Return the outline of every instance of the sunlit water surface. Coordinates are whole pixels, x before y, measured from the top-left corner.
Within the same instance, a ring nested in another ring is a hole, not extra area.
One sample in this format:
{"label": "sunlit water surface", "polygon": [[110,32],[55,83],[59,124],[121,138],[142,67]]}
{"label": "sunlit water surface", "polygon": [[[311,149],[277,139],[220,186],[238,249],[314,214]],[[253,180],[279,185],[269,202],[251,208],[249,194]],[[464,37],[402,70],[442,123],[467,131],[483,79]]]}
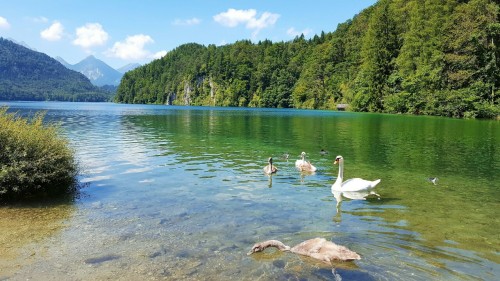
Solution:
{"label": "sunlit water surface", "polygon": [[[333,280],[498,280],[500,276],[500,151],[500,122],[489,121],[317,111],[186,107],[75,103],[3,102],[13,111],[26,115],[46,109],[46,122],[59,122],[75,151],[82,169],[80,181],[83,187],[78,198],[71,201],[32,205],[0,206],[0,280]],[[362,260],[328,265],[289,253],[282,253],[271,249],[250,256],[246,254],[255,242],[276,238],[291,246],[313,237],[323,237],[358,252]],[[345,157],[345,178],[383,179],[376,190],[380,197],[366,200],[335,199],[330,190],[339,170],[333,163],[336,154]],[[314,174],[300,174],[293,165],[302,151],[308,152],[308,158],[319,170]],[[271,177],[264,175],[262,169],[271,155],[280,171]],[[438,177],[437,186],[428,181],[428,177]],[[281,156],[286,153],[291,156],[288,161]]]}

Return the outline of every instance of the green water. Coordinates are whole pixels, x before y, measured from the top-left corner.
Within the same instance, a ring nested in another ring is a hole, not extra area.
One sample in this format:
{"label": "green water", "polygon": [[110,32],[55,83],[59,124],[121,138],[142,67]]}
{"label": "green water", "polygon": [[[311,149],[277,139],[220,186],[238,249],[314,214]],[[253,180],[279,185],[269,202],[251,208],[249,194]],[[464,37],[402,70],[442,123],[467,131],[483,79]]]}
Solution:
{"label": "green water", "polygon": [[[469,120],[320,111],[177,107],[79,103],[4,103],[22,114],[30,114],[40,109],[48,110],[47,121],[58,121],[74,147],[83,169],[81,181],[84,186],[79,197],[69,202],[42,205],[0,207],[0,254],[0,274],[0,280],[298,280],[332,280],[335,273],[344,280],[492,280],[500,278],[500,225],[498,217],[500,198],[500,125],[499,121]],[[245,255],[255,242],[275,238],[291,246],[313,237],[322,237],[350,248],[363,256],[360,261],[326,265],[288,253],[271,250],[250,256]],[[338,170],[333,164],[336,154],[345,157],[345,178],[383,179],[376,189],[381,199],[355,200],[344,199],[339,204],[330,191]],[[308,154],[308,158],[319,170],[313,174],[300,174],[293,165],[303,150]],[[270,155],[280,170],[270,178],[261,171]],[[437,186],[428,181],[428,177],[438,177]],[[290,155],[288,161],[281,156],[286,153]],[[328,151],[326,155],[320,154],[321,149]]]}

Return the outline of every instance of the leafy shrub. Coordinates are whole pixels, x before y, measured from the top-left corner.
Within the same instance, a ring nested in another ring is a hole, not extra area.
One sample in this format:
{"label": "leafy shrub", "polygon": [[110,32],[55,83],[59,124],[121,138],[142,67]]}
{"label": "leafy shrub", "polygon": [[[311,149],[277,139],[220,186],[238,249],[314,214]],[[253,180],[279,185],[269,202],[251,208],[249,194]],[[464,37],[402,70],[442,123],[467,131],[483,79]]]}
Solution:
{"label": "leafy shrub", "polygon": [[22,199],[31,197],[48,196],[53,196],[75,191],[76,187],[76,177],[78,169],[74,156],[74,152],[69,146],[67,140],[58,134],[59,129],[58,125],[43,125],[44,113],[38,113],[32,118],[22,118],[12,113],[7,113],[7,108],[0,108],[0,200]]}

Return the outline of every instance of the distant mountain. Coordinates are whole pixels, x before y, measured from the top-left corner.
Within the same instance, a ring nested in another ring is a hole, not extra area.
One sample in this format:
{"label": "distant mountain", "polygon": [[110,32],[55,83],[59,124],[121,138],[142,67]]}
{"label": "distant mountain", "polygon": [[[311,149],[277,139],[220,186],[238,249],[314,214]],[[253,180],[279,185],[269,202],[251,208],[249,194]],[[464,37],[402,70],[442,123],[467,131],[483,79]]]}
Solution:
{"label": "distant mountain", "polygon": [[108,65],[104,62],[98,59],[91,55],[86,58],[78,63],[73,65],[67,63],[61,58],[55,58],[68,68],[79,72],[85,75],[94,85],[98,86],[111,85],[116,86],[119,84],[123,74]]}
{"label": "distant mountain", "polygon": [[0,100],[49,100],[72,101],[106,101],[110,99],[112,95],[108,92],[102,90],[95,86],[82,74],[68,69],[56,60],[43,53],[34,51],[12,41],[0,37]]}
{"label": "distant mountain", "polygon": [[67,62],[62,58],[58,56],[54,58],[67,68],[71,69],[71,64],[70,64]]}
{"label": "distant mountain", "polygon": [[22,46],[32,50],[34,51],[38,51],[34,48],[33,48],[26,43],[27,42],[22,41],[18,41],[12,38],[6,38],[6,39],[11,41]]}
{"label": "distant mountain", "polygon": [[119,72],[123,74],[136,68],[141,66],[141,64],[137,63],[132,63],[128,64],[122,67],[117,69]]}

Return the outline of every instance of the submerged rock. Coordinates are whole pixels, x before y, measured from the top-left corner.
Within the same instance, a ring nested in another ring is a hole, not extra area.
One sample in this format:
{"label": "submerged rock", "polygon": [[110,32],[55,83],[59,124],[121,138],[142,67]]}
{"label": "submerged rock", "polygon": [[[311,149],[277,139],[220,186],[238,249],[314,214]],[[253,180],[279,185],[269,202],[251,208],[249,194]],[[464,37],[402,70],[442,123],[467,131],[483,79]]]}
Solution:
{"label": "submerged rock", "polygon": [[100,264],[107,261],[115,260],[120,258],[120,256],[116,255],[106,255],[104,256],[98,257],[86,259],[85,262],[86,264],[90,264],[94,265],[96,264]]}

